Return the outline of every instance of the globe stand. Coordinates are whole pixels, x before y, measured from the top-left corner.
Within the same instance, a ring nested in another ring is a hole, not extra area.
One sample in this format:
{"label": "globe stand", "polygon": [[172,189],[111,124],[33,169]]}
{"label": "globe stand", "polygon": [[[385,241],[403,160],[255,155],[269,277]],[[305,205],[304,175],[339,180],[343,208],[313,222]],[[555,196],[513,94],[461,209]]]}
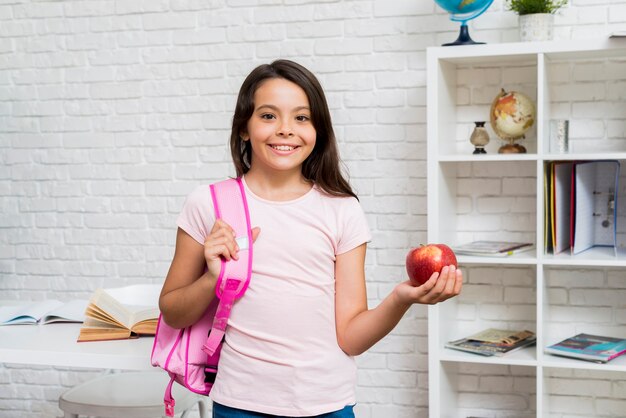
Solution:
{"label": "globe stand", "polygon": [[519,144],[516,144],[512,142],[504,145],[499,148],[498,153],[505,154],[506,154],[528,153],[525,147]]}
{"label": "globe stand", "polygon": [[469,34],[469,30],[466,22],[462,22],[458,38],[454,42],[441,45],[444,46],[468,45],[482,44],[486,44],[483,42],[477,42],[472,39]]}

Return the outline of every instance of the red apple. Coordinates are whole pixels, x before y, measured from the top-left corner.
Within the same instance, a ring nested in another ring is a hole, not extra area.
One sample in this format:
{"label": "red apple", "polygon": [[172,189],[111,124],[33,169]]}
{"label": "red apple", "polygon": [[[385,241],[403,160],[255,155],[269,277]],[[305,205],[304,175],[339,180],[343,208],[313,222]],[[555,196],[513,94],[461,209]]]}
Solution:
{"label": "red apple", "polygon": [[426,282],[434,272],[440,272],[444,266],[452,265],[457,266],[457,260],[455,255],[451,248],[444,244],[427,244],[410,250],[406,258],[406,267],[409,278],[411,282],[414,286],[419,286]]}

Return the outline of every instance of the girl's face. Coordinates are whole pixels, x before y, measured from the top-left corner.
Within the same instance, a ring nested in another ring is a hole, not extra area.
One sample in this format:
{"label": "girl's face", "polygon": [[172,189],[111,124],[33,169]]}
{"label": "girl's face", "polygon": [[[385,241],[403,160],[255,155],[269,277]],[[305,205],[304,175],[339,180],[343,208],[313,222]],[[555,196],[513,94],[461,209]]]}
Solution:
{"label": "girl's face", "polygon": [[247,124],[247,132],[242,133],[243,139],[251,142],[252,149],[251,170],[265,170],[285,172],[295,170],[300,171],[303,163],[313,150],[316,142],[316,131],[311,121],[311,111],[308,99],[304,90],[293,82],[280,78],[272,78],[263,82],[254,94],[254,111]]}

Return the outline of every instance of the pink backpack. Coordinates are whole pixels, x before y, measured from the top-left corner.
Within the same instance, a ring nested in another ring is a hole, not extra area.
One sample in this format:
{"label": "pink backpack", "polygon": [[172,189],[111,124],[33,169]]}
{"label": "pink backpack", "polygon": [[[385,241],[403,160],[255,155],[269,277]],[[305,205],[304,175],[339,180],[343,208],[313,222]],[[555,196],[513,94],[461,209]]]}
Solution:
{"label": "pink backpack", "polygon": [[197,394],[208,395],[216,377],[219,357],[227,323],[233,303],[245,293],[250,279],[252,267],[252,237],[247,203],[242,182],[238,177],[213,184],[210,187],[216,219],[222,219],[234,229],[237,243],[239,247],[238,260],[222,261],[222,267],[216,286],[216,297],[212,302],[198,322],[184,329],[174,329],[168,325],[159,317],[151,358],[152,365],[163,368],[171,378],[164,395],[165,411],[168,417],[174,416],[174,400],[171,393],[174,380]]}

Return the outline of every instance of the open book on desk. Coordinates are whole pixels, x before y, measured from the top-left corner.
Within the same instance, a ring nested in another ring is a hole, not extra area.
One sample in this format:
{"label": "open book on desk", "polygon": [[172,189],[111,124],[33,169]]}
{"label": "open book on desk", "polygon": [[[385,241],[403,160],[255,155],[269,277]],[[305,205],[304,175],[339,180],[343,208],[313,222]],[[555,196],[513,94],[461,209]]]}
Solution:
{"label": "open book on desk", "polygon": [[84,314],[87,304],[87,300],[75,300],[68,302],[62,302],[58,300],[52,299],[51,300],[22,302],[12,303],[9,305],[0,306],[0,325],[35,324],[48,324],[58,322],[83,322]]}
{"label": "open book on desk", "polygon": [[84,314],[85,318],[78,338],[79,342],[135,338],[141,335],[155,335],[159,313],[158,301],[161,285],[147,285],[143,284],[111,289],[97,289],[91,298]]}

